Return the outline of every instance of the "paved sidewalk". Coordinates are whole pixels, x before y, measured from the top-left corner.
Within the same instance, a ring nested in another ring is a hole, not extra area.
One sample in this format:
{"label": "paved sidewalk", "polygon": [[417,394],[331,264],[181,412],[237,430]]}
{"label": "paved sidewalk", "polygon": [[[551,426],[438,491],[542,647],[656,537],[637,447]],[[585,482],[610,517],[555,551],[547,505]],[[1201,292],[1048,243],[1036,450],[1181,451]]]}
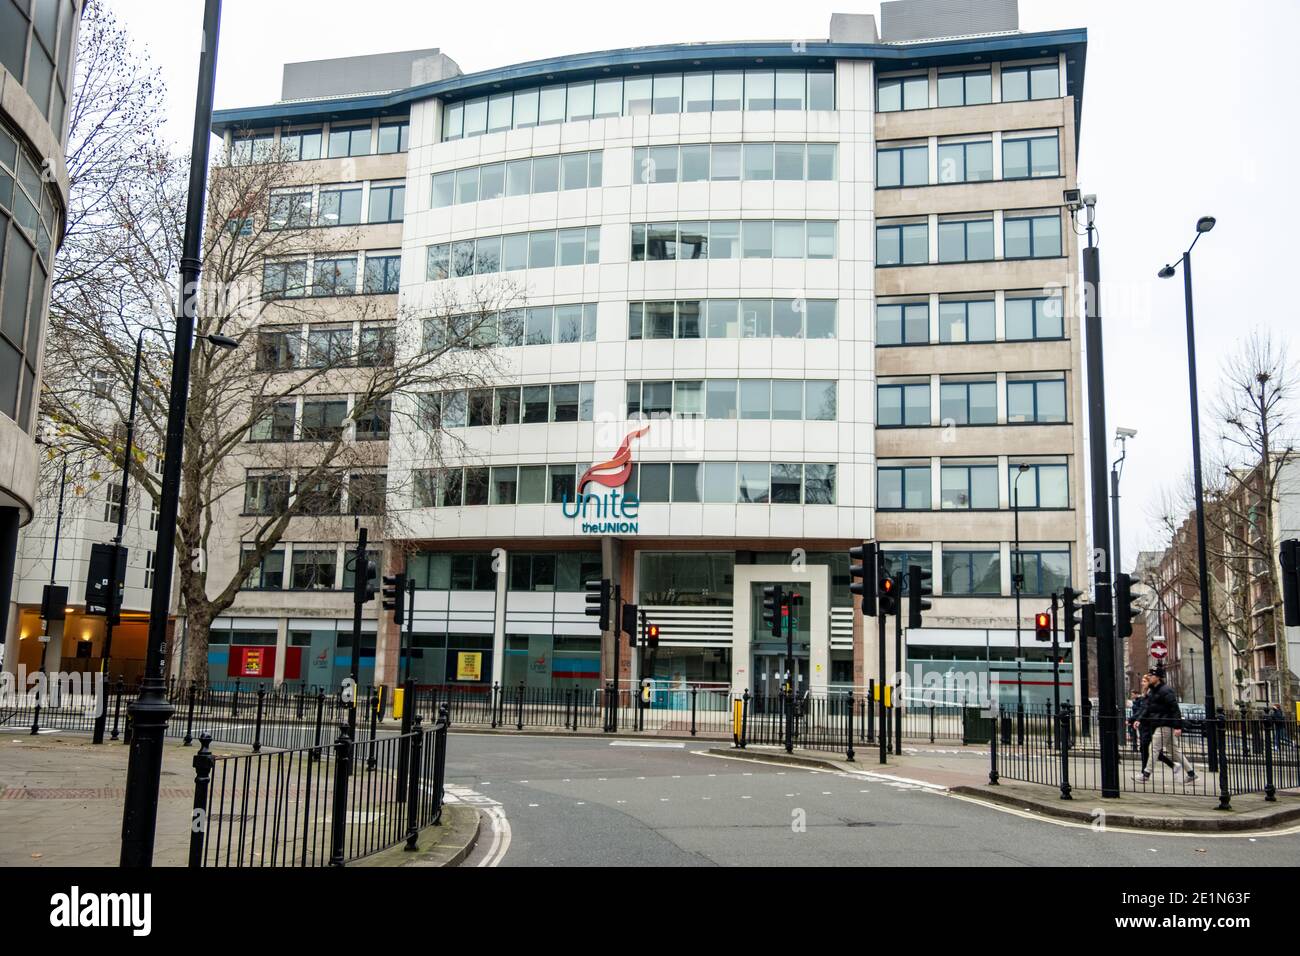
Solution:
{"label": "paved sidewalk", "polygon": [[[124,791],[129,748],[120,742],[94,746],[85,735],[5,733],[0,734],[0,866],[118,866]],[[190,810],[193,798],[193,757],[198,745],[187,748],[170,739],[165,746],[154,860],[156,865],[183,866],[187,860]],[[228,752],[228,748],[217,746],[213,752]]]}
{"label": "paved sidewalk", "polygon": [[1103,799],[1099,791],[1075,789],[1070,800],[1061,799],[1059,788],[1005,779],[995,786],[988,784],[989,756],[987,748],[946,748],[922,745],[913,748],[905,744],[903,756],[889,754],[887,765],[879,764],[878,749],[857,750],[854,762],[846,762],[844,754],[800,750],[788,757],[781,748],[750,746],[743,751],[714,749],[714,753],[755,757],[795,763],[820,763],[825,767],[849,772],[881,774],[949,790],[953,793],[1034,813],[1091,825],[1103,819],[1106,826],[1162,831],[1205,832],[1253,831],[1289,825],[1300,820],[1300,790],[1278,791],[1276,802],[1266,802],[1262,793],[1237,794],[1231,798],[1231,811],[1217,810],[1217,798],[1205,795],[1124,791],[1118,799]]}

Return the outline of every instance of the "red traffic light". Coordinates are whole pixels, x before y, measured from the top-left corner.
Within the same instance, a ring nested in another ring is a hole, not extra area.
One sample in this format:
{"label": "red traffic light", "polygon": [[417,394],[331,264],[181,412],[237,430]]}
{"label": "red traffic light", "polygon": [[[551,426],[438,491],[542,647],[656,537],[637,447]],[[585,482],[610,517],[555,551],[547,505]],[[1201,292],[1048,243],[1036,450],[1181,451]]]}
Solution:
{"label": "red traffic light", "polygon": [[658,625],[650,625],[648,628],[648,637],[652,639],[656,639],[659,637],[660,629]]}
{"label": "red traffic light", "polygon": [[880,592],[885,595],[893,594],[895,589],[894,579],[891,577],[884,577],[880,583]]}
{"label": "red traffic light", "polygon": [[1035,638],[1039,641],[1051,641],[1052,621],[1051,616],[1049,612],[1044,611],[1036,613],[1035,618]]}

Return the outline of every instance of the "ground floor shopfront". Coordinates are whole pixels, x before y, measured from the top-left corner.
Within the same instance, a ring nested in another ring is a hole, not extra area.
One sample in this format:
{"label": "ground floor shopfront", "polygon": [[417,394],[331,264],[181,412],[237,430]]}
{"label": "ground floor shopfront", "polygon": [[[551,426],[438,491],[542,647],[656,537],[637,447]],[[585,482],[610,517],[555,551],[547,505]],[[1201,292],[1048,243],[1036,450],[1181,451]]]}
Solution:
{"label": "ground floor shopfront", "polygon": [[[818,695],[864,688],[881,678],[875,621],[856,614],[849,589],[848,541],[625,539],[606,537],[587,540],[516,539],[495,550],[466,542],[403,542],[404,572],[416,582],[415,613],[409,628],[400,630],[373,603],[365,609],[360,646],[360,683],[395,685],[409,675],[420,687],[452,687],[485,693],[495,684],[533,689],[594,691],[615,678],[626,688],[651,678],[658,694],[698,687],[765,697],[776,694],[788,673],[798,692]],[[1068,652],[1054,670],[1048,649],[1034,642],[1031,628],[1016,636],[1012,619],[991,627],[948,626],[929,618],[925,629],[903,634],[903,669],[912,688],[941,688],[926,699],[1035,702],[1075,696]],[[337,610],[330,616],[223,617],[214,624],[207,653],[210,681],[261,680],[336,689],[351,671],[353,636],[349,593],[322,593]],[[625,636],[601,633],[597,619],[586,614],[585,582],[608,577],[659,631],[658,647],[633,649]],[[801,595],[791,642],[773,636],[762,620],[762,589],[772,583]],[[886,676],[897,674],[892,617],[886,638]],[[396,547],[385,559],[384,574],[402,569]]]}

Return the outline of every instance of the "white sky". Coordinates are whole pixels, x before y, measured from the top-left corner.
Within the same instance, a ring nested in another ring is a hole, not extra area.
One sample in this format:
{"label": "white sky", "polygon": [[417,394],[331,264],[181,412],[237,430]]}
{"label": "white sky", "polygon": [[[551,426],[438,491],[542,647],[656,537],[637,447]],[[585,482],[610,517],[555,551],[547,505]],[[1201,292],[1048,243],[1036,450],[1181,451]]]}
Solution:
{"label": "white sky", "polygon": [[[1130,567],[1138,550],[1159,543],[1152,513],[1161,490],[1191,473],[1182,282],[1156,280],[1155,271],[1190,244],[1198,216],[1215,215],[1219,226],[1198,244],[1195,256],[1197,339],[1204,424],[1221,359],[1252,327],[1269,327],[1281,338],[1300,320],[1294,297],[1279,294],[1297,266],[1285,223],[1300,212],[1289,159],[1300,155],[1300,112],[1294,41],[1300,33],[1300,5],[1293,0],[1250,0],[1249,4],[1198,0],[1019,0],[1022,31],[1086,27],[1089,35],[1079,170],[1083,191],[1097,194],[1107,361],[1108,425],[1136,428],[1123,478],[1123,556]],[[878,13],[878,5],[807,1],[797,5],[688,0],[660,0],[637,16],[629,5],[589,0],[482,0],[474,4],[432,4],[418,0],[311,0],[224,0],[216,108],[269,104],[279,98],[283,62],[438,46],[467,72],[568,53],[682,41],[825,38],[833,10]],[[191,138],[202,0],[107,0],[162,71],[169,93],[169,135],[183,144]]]}

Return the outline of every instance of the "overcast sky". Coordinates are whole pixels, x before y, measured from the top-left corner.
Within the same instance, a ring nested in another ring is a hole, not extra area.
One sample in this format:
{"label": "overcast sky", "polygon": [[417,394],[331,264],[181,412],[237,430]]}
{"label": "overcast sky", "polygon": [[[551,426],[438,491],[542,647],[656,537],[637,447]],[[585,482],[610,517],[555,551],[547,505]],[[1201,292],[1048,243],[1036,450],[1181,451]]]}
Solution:
{"label": "overcast sky", "polygon": [[[1186,480],[1191,464],[1182,280],[1156,280],[1156,270],[1187,247],[1199,215],[1215,215],[1219,226],[1196,246],[1195,268],[1202,417],[1209,437],[1208,407],[1223,356],[1255,326],[1286,338],[1300,319],[1293,297],[1280,294],[1297,266],[1287,224],[1300,210],[1290,159],[1300,155],[1294,38],[1300,34],[1300,4],[1292,0],[1250,0],[1249,4],[1187,0],[1019,0],[1022,31],[1085,27],[1089,34],[1079,172],[1082,189],[1097,195],[1106,343],[1108,425],[1136,428],[1123,477],[1123,555],[1130,566],[1139,548],[1158,546],[1161,537],[1152,516],[1162,489]],[[467,72],[568,53],[681,41],[825,39],[833,10],[878,13],[878,5],[806,1],[797,5],[660,0],[637,16],[630,5],[584,0],[481,0],[474,4],[432,4],[421,0],[313,1],[224,0],[216,108],[267,104],[278,99],[284,62],[438,46]],[[107,0],[162,71],[168,90],[169,136],[188,144],[191,132],[202,1]]]}

